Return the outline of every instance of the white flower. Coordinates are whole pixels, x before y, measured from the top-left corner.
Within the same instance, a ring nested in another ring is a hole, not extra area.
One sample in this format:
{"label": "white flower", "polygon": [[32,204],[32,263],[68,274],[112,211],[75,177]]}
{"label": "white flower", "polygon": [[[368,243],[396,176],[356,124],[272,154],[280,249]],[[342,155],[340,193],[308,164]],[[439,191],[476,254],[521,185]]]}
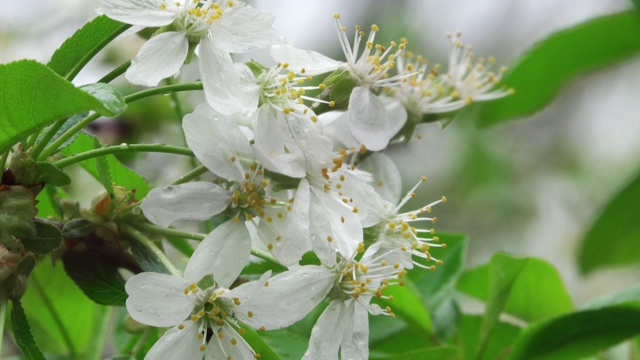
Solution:
{"label": "white flower", "polygon": [[[295,273],[286,272],[268,280],[269,273],[262,276],[258,281],[248,282],[230,290],[228,288],[240,273],[246,260],[242,254],[235,253],[231,247],[209,235],[196,249],[185,270],[184,277],[155,273],[142,273],[134,276],[127,281],[125,288],[129,296],[126,303],[128,312],[135,320],[148,325],[160,327],[174,326],[163,335],[148,353],[145,359],[202,359],[203,355],[208,359],[251,359],[256,354],[242,337],[244,331],[238,324],[238,320],[258,330],[276,329],[288,326],[304,317],[330,290],[330,283],[322,279],[332,279],[322,267],[303,267]],[[228,233],[229,224],[223,224],[213,232]],[[308,278],[321,280],[314,284],[309,284]]]}
{"label": "white flower", "polygon": [[439,266],[443,262],[432,256],[430,249],[440,247],[445,248],[447,244],[440,244],[438,236],[432,236],[435,232],[433,228],[429,229],[424,229],[411,225],[417,223],[436,223],[438,218],[428,216],[432,211],[432,207],[441,203],[447,203],[444,196],[438,200],[411,211],[400,213],[400,209],[411,199],[415,197],[415,191],[427,178],[423,177],[396,206],[385,201],[372,204],[372,208],[376,208],[377,211],[369,211],[379,216],[379,222],[376,226],[379,232],[376,242],[377,249],[376,254],[384,254],[387,260],[401,264],[405,269],[410,269],[414,266],[434,270],[436,265],[425,265],[424,262],[433,262]]}
{"label": "white flower", "polygon": [[239,86],[234,82],[229,83],[228,74],[233,74],[233,64],[229,53],[240,53],[272,44],[277,38],[272,27],[273,19],[271,15],[252,8],[240,1],[204,0],[169,1],[163,0],[99,0],[100,6],[108,17],[129,24],[150,27],[166,27],[165,31],[153,37],[144,44],[126,72],[126,77],[131,83],[148,86],[155,86],[161,80],[177,73],[186,59],[190,45],[199,44],[206,49],[200,53],[202,78],[206,89],[213,90],[217,85]]}
{"label": "white flower", "polygon": [[248,255],[250,250],[249,235],[245,222],[251,222],[269,251],[284,265],[292,265],[298,262],[302,255],[311,248],[309,233],[309,207],[310,199],[308,182],[304,179],[300,180],[294,179],[297,189],[294,197],[289,197],[287,191],[276,192],[271,189],[272,183],[265,173],[263,166],[257,161],[253,153],[253,148],[232,117],[217,113],[206,104],[202,104],[182,120],[187,143],[201,162],[212,172],[221,178],[217,183],[209,183],[199,182],[154,189],[148,194],[141,207],[146,217],[158,225],[166,226],[179,219],[205,220],[223,211],[227,211],[233,218],[228,221],[233,231],[226,237],[220,237],[219,241],[228,243]]}
{"label": "white flower", "polygon": [[449,36],[450,40],[449,67],[446,76],[446,83],[456,90],[452,95],[463,100],[468,104],[474,101],[485,101],[497,99],[513,93],[513,89],[507,89],[506,87],[496,88],[500,81],[503,73],[507,71],[506,67],[502,67],[497,74],[491,71],[491,66],[495,61],[494,57],[489,57],[486,61],[482,57],[476,60],[472,50],[471,45],[465,45],[459,39],[461,34],[457,33]]}
{"label": "white flower", "polygon": [[[371,247],[364,254],[360,261],[354,261],[356,252],[334,264],[333,271],[335,278],[335,285],[329,296],[332,300],[317,321],[313,328],[308,348],[303,358],[305,360],[337,360],[340,353],[342,359],[359,360],[368,360],[368,341],[369,335],[368,314],[394,316],[390,308],[382,309],[377,304],[370,304],[371,297],[386,298],[382,293],[388,286],[401,283],[401,279],[407,272],[398,264],[388,263],[383,257],[375,256]],[[360,246],[359,251],[364,250]]]}
{"label": "white flower", "polygon": [[395,58],[402,54],[406,46],[405,42],[398,44],[393,42],[387,47],[378,44],[374,45],[375,35],[379,29],[376,25],[372,25],[372,29],[364,44],[364,51],[359,52],[365,33],[357,26],[353,46],[349,42],[346,33],[346,27],[340,22],[340,17],[337,13],[334,17],[340,43],[346,58],[346,62],[339,62],[312,51],[307,51],[294,48],[288,45],[274,45],[271,49],[272,56],[278,61],[288,64],[293,71],[300,71],[304,68],[307,74],[311,75],[343,69],[349,73],[357,85],[352,91],[349,101],[347,122],[351,133],[358,142],[375,151],[383,149],[389,141],[402,126],[406,120],[406,115],[392,118],[388,116],[383,103],[373,91],[395,87],[405,78],[413,74],[402,73],[395,76],[389,76],[389,72],[395,67]]}

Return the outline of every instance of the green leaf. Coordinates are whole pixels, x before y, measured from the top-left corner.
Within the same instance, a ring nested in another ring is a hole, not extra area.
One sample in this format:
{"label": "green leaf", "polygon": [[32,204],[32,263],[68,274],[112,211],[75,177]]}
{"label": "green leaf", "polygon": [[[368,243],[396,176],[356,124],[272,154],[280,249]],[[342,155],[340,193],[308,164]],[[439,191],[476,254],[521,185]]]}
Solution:
{"label": "green leaf", "polygon": [[[98,180],[103,186],[107,192],[111,195],[112,199],[115,195],[113,184],[111,176],[109,164],[107,158],[103,156],[95,157],[97,172],[98,170]],[[93,138],[94,145],[94,149],[98,149],[102,147],[101,143],[97,137]]]}
{"label": "green leaf", "polygon": [[124,289],[125,281],[118,271],[117,267],[110,263],[103,257],[87,252],[80,252],[68,251],[63,254],[62,260],[67,273],[84,293],[88,297],[97,303],[105,305],[124,306],[127,298],[128,297]]}
{"label": "green leaf", "polygon": [[[108,166],[111,179],[114,183],[128,190],[136,189],[135,197],[138,201],[144,198],[149,191],[149,187],[144,179],[139,175],[124,165],[113,155],[105,156]],[[76,139],[73,143],[61,151],[62,154],[69,156],[94,149],[93,141],[91,137],[82,133]],[[79,163],[83,168],[100,182],[100,175],[94,159],[88,159]]]}
{"label": "green leaf", "polygon": [[640,52],[640,28],[640,22],[637,11],[630,11],[599,17],[553,34],[530,48],[516,63],[503,79],[503,83],[515,89],[515,94],[498,100],[482,104],[477,115],[478,126],[485,127],[513,119],[532,115],[547,105],[561,88],[572,79],[591,70],[621,61]]}
{"label": "green leaf", "polygon": [[[511,276],[516,276],[507,294],[508,298],[504,307],[506,312],[528,322],[538,321],[572,311],[573,307],[571,300],[556,269],[550,264],[543,260],[532,258],[512,258],[504,254],[496,254],[489,264],[480,266],[465,272],[459,281],[457,286],[459,290],[486,302],[489,301],[490,296],[489,287],[496,271],[505,271]],[[511,258],[514,263],[501,270],[495,263],[505,258]]]}
{"label": "green leaf", "polygon": [[90,94],[97,99],[99,99],[104,106],[109,110],[111,114],[110,116],[114,116],[122,114],[126,110],[127,105],[122,94],[112,86],[104,83],[95,83],[86,85],[80,87],[80,89]]}
{"label": "green leaf", "polygon": [[282,360],[297,360],[302,358],[307,349],[309,343],[309,339],[298,334],[285,329],[280,330],[276,330],[260,333],[260,336],[264,342],[268,344],[272,349]]}
{"label": "green leaf", "polygon": [[109,116],[113,114],[100,100],[65,80],[44,65],[31,60],[22,60],[0,66],[0,105],[0,121],[3,125],[0,129],[0,152],[4,152],[11,146],[41,127],[48,125],[57,120],[64,119],[76,113],[93,110],[101,114]]}
{"label": "green leaf", "polygon": [[[70,116],[62,125],[51,139],[47,145],[47,146],[64,134],[65,132],[78,123],[88,115],[88,111]],[[60,146],[56,151],[56,152],[72,143],[75,139],[79,133],[75,133]],[[44,131],[40,133],[36,142],[40,142],[42,138],[45,133],[50,127],[49,125]]]}
{"label": "green leaf", "polygon": [[[370,350],[370,357],[374,358],[386,356],[390,354],[397,354],[409,351],[418,351],[433,347],[437,343],[429,337],[417,333],[415,328],[405,326],[402,330],[394,332],[385,336],[378,341],[372,342],[370,336],[370,342],[369,346]],[[370,326],[370,332],[372,332],[374,328]],[[371,334],[377,337],[379,334]],[[398,322],[396,318],[394,322]]]}
{"label": "green leaf", "polygon": [[393,301],[385,300],[376,300],[382,307],[389,306],[394,314],[402,319],[409,324],[420,330],[421,334],[428,335],[433,334],[433,324],[429,313],[426,306],[425,302],[421,296],[418,287],[408,278],[403,278],[405,286],[392,286],[386,289],[384,293],[385,296],[393,296]]}
{"label": "green leaf", "polygon": [[65,224],[62,231],[62,235],[66,238],[74,239],[78,238],[82,238],[90,234],[96,230],[97,225],[85,219],[75,219],[70,221]]}
{"label": "green leaf", "polygon": [[441,244],[446,244],[446,248],[437,248],[433,247],[430,251],[435,258],[444,261],[442,265],[437,266],[436,270],[432,271],[417,267],[409,271],[408,276],[415,284],[432,317],[436,335],[441,338],[445,338],[453,329],[457,320],[457,314],[451,302],[455,289],[455,285],[462,272],[468,243],[468,239],[465,235],[457,234],[443,234],[437,233]]}
{"label": "green leaf", "polygon": [[453,347],[441,347],[439,348],[430,348],[418,350],[406,351],[395,353],[397,354],[382,356],[371,356],[370,359],[375,360],[395,360],[418,359],[441,360],[457,360],[455,359],[463,360],[460,349]]}
{"label": "green leaf", "polygon": [[66,186],[71,184],[71,178],[62,171],[52,164],[47,162],[37,162],[37,169],[39,177],[39,181],[44,182],[53,186]]}
{"label": "green leaf", "polygon": [[38,347],[32,335],[30,327],[20,300],[12,300],[13,305],[12,307],[11,318],[13,327],[13,331],[16,343],[27,360],[45,360],[44,356]]}
{"label": "green leaf", "polygon": [[[514,325],[503,322],[497,322],[488,340],[485,352],[482,360],[502,359],[516,341],[522,330]],[[482,316],[464,315],[460,324],[459,330],[459,334],[466,357],[471,359],[475,353],[478,345],[478,334],[481,329],[483,318]]]}
{"label": "green leaf", "polygon": [[169,244],[170,244],[184,255],[190,258],[194,251],[194,249],[187,239],[169,236],[165,236],[165,238]]}
{"label": "green leaf", "polygon": [[62,242],[62,234],[58,227],[50,223],[44,221],[40,219],[37,219],[33,222],[35,223],[36,233],[34,237],[23,237],[21,240],[25,248],[35,253],[42,254],[48,253],[59,247]]}
{"label": "green leaf", "polygon": [[111,19],[104,15],[100,15],[85,25],[64,42],[60,48],[54,52],[48,66],[61,76],[66,77],[73,78],[91,58],[107,44],[118,35],[131,26]]}
{"label": "green leaf", "polygon": [[637,215],[638,203],[640,203],[640,173],[622,189],[606,206],[583,238],[578,257],[579,266],[582,273],[586,274],[600,268],[629,265],[640,263],[640,222]]}
{"label": "green leaf", "polygon": [[585,304],[582,310],[589,309],[596,309],[608,306],[620,304],[622,303],[635,301],[640,302],[640,283],[615,293],[606,295],[600,298]]}
{"label": "green leaf", "polygon": [[67,275],[59,262],[54,268],[48,258],[39,263],[29,277],[28,290],[21,300],[25,308],[29,309],[27,316],[32,327],[33,333],[43,351],[53,354],[67,354],[74,358],[81,358],[87,349],[94,335],[92,331],[97,321],[103,316],[105,308],[98,305],[86,297]]}
{"label": "green leaf", "polygon": [[243,325],[240,326],[246,331],[242,336],[256,353],[260,355],[260,359],[269,360],[278,360],[282,359],[269,345],[269,344],[262,339],[261,335],[251,328]]}
{"label": "green leaf", "polygon": [[640,302],[631,302],[604,308],[577,312],[551,319],[527,328],[514,346],[508,358],[510,360],[526,359],[530,360],[553,359],[580,359],[605,349],[640,333]]}
{"label": "green leaf", "polygon": [[154,253],[147,247],[141,244],[131,237],[130,240],[131,251],[135,259],[144,272],[154,272],[159,273],[170,274],[170,271],[162,263]]}

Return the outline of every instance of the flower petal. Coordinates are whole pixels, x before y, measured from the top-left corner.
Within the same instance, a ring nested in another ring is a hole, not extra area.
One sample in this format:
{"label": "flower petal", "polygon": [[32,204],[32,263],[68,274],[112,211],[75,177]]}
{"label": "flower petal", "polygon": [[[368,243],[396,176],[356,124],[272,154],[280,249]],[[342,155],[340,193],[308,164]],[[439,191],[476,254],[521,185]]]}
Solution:
{"label": "flower petal", "polygon": [[369,359],[369,335],[368,306],[367,301],[361,298],[362,301],[354,301],[347,306],[347,311],[352,315],[351,320],[346,327],[341,349],[341,359]]}
{"label": "flower petal", "polygon": [[230,55],[215,44],[212,39],[205,37],[200,42],[199,50],[200,64],[200,72],[206,99],[210,106],[214,108],[217,112],[228,115],[246,112],[254,104],[254,96],[245,96],[243,90],[252,90],[242,88],[240,80],[240,76],[236,70]]}
{"label": "flower petal", "polygon": [[304,74],[311,76],[334,71],[343,63],[327,57],[317,52],[299,49],[289,45],[275,45],[270,48],[271,56],[278,62],[290,64],[289,65],[288,69],[296,73],[300,73],[304,67],[305,71]]}
{"label": "flower petal", "polygon": [[[129,24],[150,27],[157,27],[167,25],[173,22],[177,15],[177,6],[171,2],[166,2],[162,0],[98,0],[99,5],[107,16],[115,20]],[[160,8],[164,3],[165,9]]]}
{"label": "flower petal", "polygon": [[186,319],[193,309],[194,305],[184,293],[183,291],[189,284],[186,280],[178,276],[157,273],[145,272],[132,277],[125,283],[125,290],[129,296],[126,302],[127,309],[132,318],[137,321],[147,325],[159,327],[166,327],[175,325]]}
{"label": "flower petal", "polygon": [[336,299],[330,303],[330,304],[321,315],[314,326],[312,330],[309,346],[302,360],[315,360],[319,359],[328,360],[338,359],[338,351],[341,344],[346,323],[351,320],[342,300]]}
{"label": "flower petal", "polygon": [[[249,359],[254,359],[254,352],[249,344],[230,326],[225,324],[225,325],[218,329],[219,333],[214,333],[208,344],[206,352],[205,360]],[[219,336],[220,332],[222,336]]]}
{"label": "flower petal", "polygon": [[228,53],[241,53],[270,45],[278,41],[279,36],[272,27],[274,20],[273,15],[249,6],[244,6],[237,2],[236,5],[229,11],[224,13],[222,17],[212,23],[210,33],[215,42],[218,47]]}
{"label": "flower petal", "polygon": [[360,86],[353,89],[349,102],[348,117],[349,127],[353,136],[369,150],[376,151],[384,149],[393,134],[389,135],[390,126],[388,114],[382,102],[368,88]]}
{"label": "flower petal", "polygon": [[[291,211],[272,207],[264,207],[265,217],[261,218],[257,228],[257,232],[260,239],[269,247],[271,243],[271,252],[280,263],[286,266],[290,266],[298,263],[304,253],[312,249],[310,240],[309,229],[309,217],[310,195],[309,185],[307,179],[302,179],[299,185]],[[268,217],[272,221],[267,221]]]}
{"label": "flower petal", "polygon": [[200,346],[203,342],[198,337],[199,323],[188,320],[184,324],[183,330],[176,326],[165,333],[154,345],[145,356],[145,360],[166,359],[201,359],[203,355]]}
{"label": "flower petal", "polygon": [[392,204],[398,204],[401,198],[402,186],[402,180],[399,171],[390,157],[383,153],[379,152],[374,152],[358,165],[358,169],[366,171],[372,174],[373,178],[373,183],[371,184],[377,193],[380,194],[383,199]]}
{"label": "flower petal", "polygon": [[341,144],[343,148],[357,148],[361,145],[353,136],[349,127],[348,120],[348,112],[344,111],[330,111],[320,115],[318,117],[328,135],[332,138],[337,145]]}
{"label": "flower petal", "polygon": [[228,180],[240,182],[244,181],[244,169],[239,160],[242,158],[247,159],[253,159],[253,151],[246,137],[232,118],[218,113],[206,104],[199,104],[194,111],[183,118],[183,127],[188,147],[192,149],[198,159],[213,173]]}
{"label": "flower petal", "polygon": [[127,70],[125,76],[127,80],[134,84],[148,86],[156,86],[160,81],[177,73],[183,64],[188,52],[188,42],[185,32],[165,32],[151,38],[143,45],[136,57],[132,58],[131,65]]}
{"label": "flower petal", "polygon": [[358,216],[351,208],[333,195],[315,187],[311,187],[310,219],[314,219],[310,223],[310,229],[313,249],[322,262],[327,266],[331,266],[335,265],[335,254],[333,250],[337,250],[344,258],[351,258],[355,252],[359,243],[363,241],[362,225]]}
{"label": "flower petal", "polygon": [[241,222],[236,222],[229,220],[216,228],[210,233],[206,237],[197,247],[194,252],[185,269],[184,276],[189,282],[196,282],[206,275],[213,274],[215,282],[222,287],[229,287],[236,279],[246,264],[248,263],[251,249],[251,243],[250,236],[245,224]]}
{"label": "flower petal", "polygon": [[168,186],[152,189],[142,203],[140,207],[147,218],[152,222],[158,225],[167,227],[176,220],[195,220],[204,221],[221,212],[227,208],[230,203],[231,193],[227,190],[218,185],[208,182],[191,182],[186,184]]}
{"label": "flower petal", "polygon": [[[322,266],[309,265],[300,267],[294,270],[284,272],[268,280],[268,286],[262,286],[250,297],[242,302],[236,307],[235,315],[239,320],[254,328],[277,329],[291,325],[304,317],[319,303],[324,299],[333,286],[336,274]],[[232,290],[229,296],[233,296],[233,292],[245,285],[239,287]]]}

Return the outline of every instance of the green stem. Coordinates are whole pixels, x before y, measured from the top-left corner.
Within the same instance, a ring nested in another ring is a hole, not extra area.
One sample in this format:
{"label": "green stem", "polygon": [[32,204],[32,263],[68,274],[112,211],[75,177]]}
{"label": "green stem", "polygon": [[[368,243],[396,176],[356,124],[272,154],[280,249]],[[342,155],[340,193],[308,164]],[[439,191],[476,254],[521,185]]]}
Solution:
{"label": "green stem", "polygon": [[129,68],[131,64],[131,60],[128,60],[128,61],[122,64],[106,75],[99,80],[97,81],[100,83],[108,83],[124,73]]}
{"label": "green stem", "polygon": [[133,152],[153,152],[168,153],[189,156],[194,156],[193,152],[187,148],[161,144],[122,144],[120,145],[108,146],[98,149],[91,150],[86,152],[74,155],[52,163],[59,168],[63,168],[70,165],[89,159],[111,154]]}
{"label": "green stem", "polygon": [[43,287],[37,279],[37,278],[32,276],[31,278],[40,297],[45,306],[51,315],[53,320],[62,336],[65,343],[69,351],[71,358],[77,358],[78,354],[74,344],[72,338],[68,332],[61,318],[53,306],[53,302],[48,296],[45,292]]}
{"label": "green stem", "polygon": [[160,250],[150,239],[135,228],[129,225],[122,225],[122,230],[126,232],[141,244],[149,249],[160,261],[169,271],[172,275],[179,276],[183,276],[180,272],[167,257],[165,253]]}
{"label": "green stem", "polygon": [[85,127],[92,122],[99,118],[102,115],[95,113],[88,116],[70,128],[63,134],[57,139],[51,143],[48,147],[44,149],[40,155],[40,159],[45,159],[53,154],[63,144],[70,138],[75,134],[80,132]]}
{"label": "green stem", "polygon": [[69,72],[65,77],[66,80],[71,81],[98,52],[123,32],[132,26],[128,24],[123,24],[111,33],[106,37],[100,39],[92,49],[83,56]]}
{"label": "green stem", "polygon": [[266,261],[268,261],[274,264],[278,265],[283,266],[280,262],[273,257],[273,256],[266,252],[258,249],[252,248],[251,251],[251,255],[253,255]]}
{"label": "green stem", "polygon": [[108,336],[108,331],[111,325],[111,320],[115,307],[106,307],[105,313],[101,317],[99,322],[94,326],[98,331],[93,331],[91,340],[89,348],[86,352],[88,359],[99,360],[101,359],[105,343]]}
{"label": "green stem", "polygon": [[46,146],[65,123],[66,119],[61,119],[63,120],[59,120],[50,126],[50,127],[44,134],[39,142],[35,146],[32,151],[32,157],[37,160],[39,156]]}
{"label": "green stem", "polygon": [[198,177],[208,171],[208,170],[204,165],[200,165],[178,179],[171,183],[171,185],[177,185],[185,183]]}
{"label": "green stem", "polygon": [[177,237],[182,238],[196,240],[201,241],[207,236],[204,234],[188,232],[185,232],[173,229],[161,227],[155,225],[143,223],[144,224],[136,224],[136,228],[141,231],[160,235]]}
{"label": "green stem", "polygon": [[[181,121],[185,114],[184,113],[182,105],[178,95],[176,92],[174,92],[170,94],[171,99],[174,105],[174,107],[178,121]],[[165,79],[166,83],[170,86],[176,85],[171,77]]]}
{"label": "green stem", "polygon": [[152,328],[147,328],[142,334],[140,338],[135,345],[130,351],[129,353],[134,356],[135,356],[140,352],[152,333]]}
{"label": "green stem", "polygon": [[201,90],[203,89],[202,83],[198,82],[193,83],[172,85],[163,86],[141,91],[124,97],[126,103],[130,103],[144,98],[157,95],[161,95],[184,91]]}
{"label": "green stem", "polygon": [[7,297],[6,290],[4,289],[0,289],[0,357],[2,353],[3,337],[6,317],[7,303]]}

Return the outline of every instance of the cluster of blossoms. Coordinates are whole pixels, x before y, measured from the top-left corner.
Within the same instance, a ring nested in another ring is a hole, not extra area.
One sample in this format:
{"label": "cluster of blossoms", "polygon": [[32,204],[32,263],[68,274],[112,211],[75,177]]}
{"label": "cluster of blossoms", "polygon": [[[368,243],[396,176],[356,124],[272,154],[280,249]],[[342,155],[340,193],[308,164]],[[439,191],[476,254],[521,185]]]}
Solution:
{"label": "cluster of blossoms", "polygon": [[[382,152],[389,144],[412,140],[415,126],[434,114],[451,113],[475,101],[492,100],[506,95],[511,91],[498,85],[502,72],[490,72],[491,60],[474,59],[469,47],[460,42],[459,35],[451,36],[450,62],[446,73],[439,73],[439,66],[429,68],[425,59],[409,52],[406,39],[384,45],[374,43],[379,28],[374,24],[368,34],[358,26],[352,43],[338,15],[333,17],[345,61],[331,59],[318,53],[293,47],[272,29],[273,17],[238,1],[197,0],[181,2],[158,0],[99,0],[103,12],[111,18],[136,26],[159,28],[133,60],[125,76],[134,84],[153,86],[178,72],[185,60],[197,55],[206,102],[184,117],[183,127],[187,143],[199,161],[213,174],[214,181],[198,181],[152,189],[141,206],[145,216],[154,224],[167,227],[180,220],[226,219],[199,244],[181,276],[145,272],[131,277],[126,284],[128,313],[136,320],[150,326],[171,327],[146,355],[150,359],[245,359],[259,356],[242,337],[245,326],[262,331],[286,327],[303,318],[326,298],[329,303],[314,327],[304,359],[368,359],[368,314],[393,316],[392,308],[376,305],[374,298],[390,299],[384,295],[385,288],[403,284],[402,277],[415,266],[432,269],[441,262],[430,253],[433,247],[444,247],[430,229],[417,225],[437,221],[428,214],[444,198],[410,212],[401,212],[419,184],[401,199],[401,178],[392,161]],[[289,269],[272,277],[270,271],[254,281],[237,281],[254,248],[266,253]],[[268,67],[253,61],[245,64],[234,63],[230,54],[268,47],[276,65]],[[312,252],[318,260],[317,265],[299,265],[303,255]],[[312,77],[323,74],[321,84]]]}

